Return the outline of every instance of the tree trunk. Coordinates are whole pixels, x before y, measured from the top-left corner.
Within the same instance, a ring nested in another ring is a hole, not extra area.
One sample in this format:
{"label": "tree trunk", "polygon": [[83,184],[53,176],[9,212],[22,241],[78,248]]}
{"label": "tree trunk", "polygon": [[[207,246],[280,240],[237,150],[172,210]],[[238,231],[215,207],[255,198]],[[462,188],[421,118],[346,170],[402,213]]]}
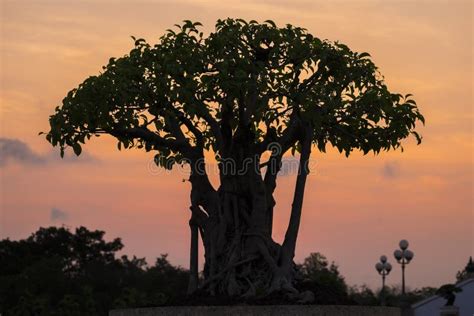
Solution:
{"label": "tree trunk", "polygon": [[198,286],[198,233],[198,227],[196,223],[191,219],[189,223],[190,228],[191,232],[190,258],[190,277],[188,287],[188,294],[192,294],[193,292],[197,290]]}
{"label": "tree trunk", "polygon": [[286,259],[288,261],[293,259],[294,255],[301,217],[306,180],[309,172],[308,167],[309,169],[308,163],[311,150],[311,139],[305,139],[301,142],[302,148],[298,172],[295,188],[289,224],[286,232],[284,242],[282,247],[283,255],[282,260]]}
{"label": "tree trunk", "polygon": [[[220,186],[218,190],[214,190],[207,179],[207,175],[200,175],[192,172],[190,179],[192,184],[191,201],[192,220],[190,224],[191,230],[191,248],[189,294],[196,290],[197,270],[197,231],[201,234],[205,253],[204,280],[198,287],[206,290],[213,295],[254,296],[258,293],[268,294],[280,290],[295,292],[293,287],[294,267],[293,260],[301,213],[306,178],[308,173],[307,165],[311,148],[311,138],[300,140],[302,151],[290,219],[283,246],[273,241],[271,234],[274,201],[273,194],[276,184],[276,173],[274,178],[269,177],[264,180],[260,172],[260,157],[250,148],[244,146],[249,143],[245,135],[240,135],[232,145],[227,158],[236,163],[235,168],[229,171],[225,168],[223,160],[220,166]],[[276,157],[279,164],[282,157]]]}

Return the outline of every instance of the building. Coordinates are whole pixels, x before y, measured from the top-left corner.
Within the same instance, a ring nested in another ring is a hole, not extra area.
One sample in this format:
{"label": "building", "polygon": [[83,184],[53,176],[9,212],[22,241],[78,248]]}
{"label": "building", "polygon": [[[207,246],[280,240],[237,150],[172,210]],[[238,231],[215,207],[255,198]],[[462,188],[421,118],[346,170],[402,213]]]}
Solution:
{"label": "building", "polygon": [[[458,274],[458,278],[463,280],[456,284],[456,286],[462,289],[462,292],[456,293],[456,298],[453,306],[459,307],[459,316],[474,316],[474,266],[472,256],[464,271]],[[446,303],[446,299],[437,295],[435,295],[412,305],[413,316],[437,316],[441,315],[441,309]]]}

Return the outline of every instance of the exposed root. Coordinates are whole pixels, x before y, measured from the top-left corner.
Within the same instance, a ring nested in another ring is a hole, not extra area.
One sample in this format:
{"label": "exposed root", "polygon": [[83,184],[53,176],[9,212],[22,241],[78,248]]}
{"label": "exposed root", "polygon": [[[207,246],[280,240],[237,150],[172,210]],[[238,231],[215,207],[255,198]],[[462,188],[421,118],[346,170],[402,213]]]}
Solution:
{"label": "exposed root", "polygon": [[249,283],[249,288],[248,290],[242,297],[246,298],[251,297],[255,297],[257,293],[256,290],[256,288],[252,282],[247,278],[244,279]]}
{"label": "exposed root", "polygon": [[200,287],[202,289],[221,279],[222,279],[226,272],[238,266],[252,261],[257,259],[259,257],[257,256],[253,256],[229,265],[218,273],[212,276],[202,283]]}

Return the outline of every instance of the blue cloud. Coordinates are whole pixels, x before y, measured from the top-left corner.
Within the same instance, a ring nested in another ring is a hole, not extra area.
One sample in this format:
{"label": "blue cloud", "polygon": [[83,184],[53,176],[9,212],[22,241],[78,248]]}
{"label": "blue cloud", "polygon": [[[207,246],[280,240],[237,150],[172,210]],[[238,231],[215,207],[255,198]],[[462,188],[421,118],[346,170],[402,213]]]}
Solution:
{"label": "blue cloud", "polygon": [[45,155],[38,154],[32,150],[28,144],[18,139],[4,138],[0,137],[0,168],[12,163],[15,163],[23,165],[42,165],[53,162],[83,163],[92,162],[97,162],[98,160],[92,156],[84,152],[83,152],[79,158],[69,151],[67,150],[63,159],[60,158],[56,149]]}
{"label": "blue cloud", "polygon": [[386,162],[382,170],[382,174],[385,178],[392,179],[398,177],[398,176],[400,172],[400,168],[397,162]]}
{"label": "blue cloud", "polygon": [[50,214],[50,220],[53,221],[64,221],[68,219],[69,218],[69,214],[65,211],[57,208],[52,207]]}
{"label": "blue cloud", "polygon": [[0,138],[0,167],[4,166],[11,162],[16,162],[24,164],[42,164],[46,162],[45,158],[33,152],[27,144],[21,141],[16,139]]}

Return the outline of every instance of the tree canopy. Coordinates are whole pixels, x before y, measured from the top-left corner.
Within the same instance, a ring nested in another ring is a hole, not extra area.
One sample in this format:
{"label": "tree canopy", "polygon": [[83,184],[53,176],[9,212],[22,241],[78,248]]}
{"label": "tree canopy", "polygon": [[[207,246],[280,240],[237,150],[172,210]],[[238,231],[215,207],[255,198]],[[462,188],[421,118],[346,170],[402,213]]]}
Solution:
{"label": "tree canopy", "polygon": [[93,135],[110,134],[117,138],[119,148],[141,148],[158,151],[159,162],[168,167],[192,155],[193,151],[212,148],[219,158],[224,156],[229,143],[229,135],[234,135],[240,124],[250,129],[252,145],[266,149],[265,145],[272,141],[287,141],[284,147],[296,147],[297,139],[290,134],[301,120],[311,124],[311,141],[323,152],[328,143],[348,155],[355,149],[377,152],[401,146],[400,141],[411,133],[421,142],[420,137],[414,129],[417,120],[425,122],[411,96],[390,92],[368,53],[353,52],[345,44],[318,39],[302,28],[293,26],[277,27],[271,20],[260,24],[255,21],[246,22],[240,19],[227,19],[217,21],[215,31],[205,38],[200,29],[201,24],[188,21],[163,35],[154,47],[142,39],[135,39],[135,47],[124,57],[111,59],[99,75],[89,77],[75,89],[71,90],[50,119],[51,131],[45,136],[54,146],[59,145],[61,152],[69,145],[79,156],[82,145]]}

